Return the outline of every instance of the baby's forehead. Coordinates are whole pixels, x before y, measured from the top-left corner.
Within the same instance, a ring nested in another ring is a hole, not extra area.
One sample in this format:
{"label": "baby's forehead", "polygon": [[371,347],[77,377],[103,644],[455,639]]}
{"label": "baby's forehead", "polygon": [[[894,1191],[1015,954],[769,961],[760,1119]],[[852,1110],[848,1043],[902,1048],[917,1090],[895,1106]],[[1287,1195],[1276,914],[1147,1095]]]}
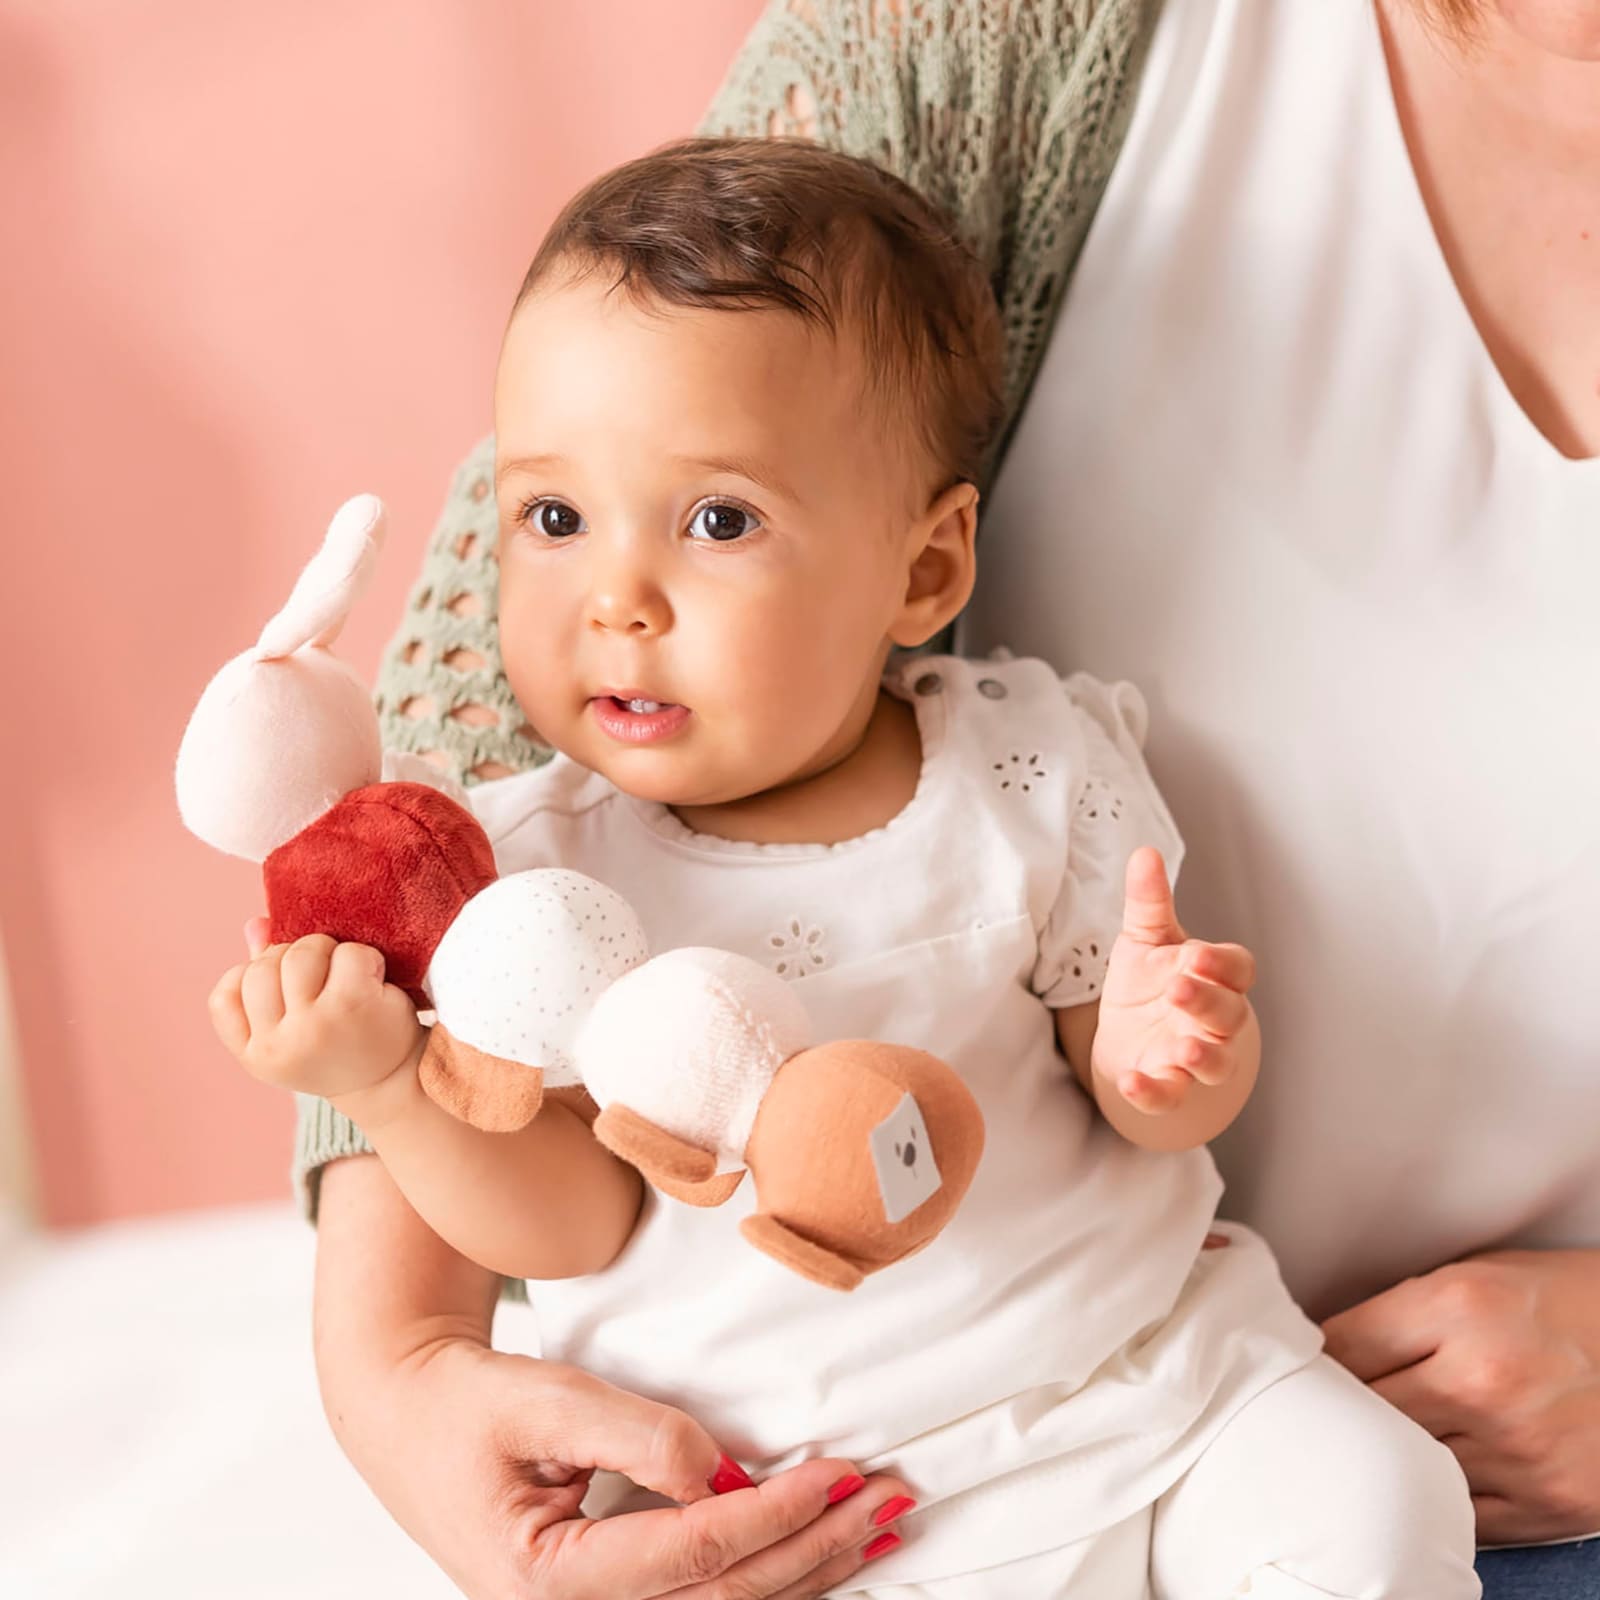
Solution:
{"label": "baby's forehead", "polygon": [[587,278],[543,285],[517,307],[502,344],[495,396],[497,431],[548,430],[577,433],[584,424],[625,430],[647,415],[681,422],[683,433],[700,435],[715,455],[780,454],[806,443],[806,434],[835,435],[855,443],[870,436],[876,449],[891,454],[914,448],[920,420],[915,407],[889,404],[874,369],[866,331],[851,317],[826,326],[776,308],[678,306]]}

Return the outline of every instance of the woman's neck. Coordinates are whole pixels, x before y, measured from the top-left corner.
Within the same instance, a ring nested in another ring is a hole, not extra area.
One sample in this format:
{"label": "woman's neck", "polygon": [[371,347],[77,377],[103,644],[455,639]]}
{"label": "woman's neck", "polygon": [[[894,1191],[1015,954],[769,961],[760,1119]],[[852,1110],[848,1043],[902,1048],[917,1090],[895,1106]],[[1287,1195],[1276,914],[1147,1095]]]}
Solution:
{"label": "woman's neck", "polygon": [[1378,0],[1395,101],[1416,176],[1445,260],[1489,354],[1527,417],[1561,454],[1574,458],[1600,456],[1600,351],[1593,342],[1596,304],[1600,304],[1600,61],[1562,52],[1589,45],[1590,32],[1583,19],[1600,19],[1600,0],[1484,0],[1469,36],[1458,38],[1423,17],[1416,0]]}
{"label": "woman's neck", "polygon": [[1546,59],[1557,58],[1576,63],[1600,64],[1600,5],[1594,0],[1487,0],[1484,22],[1487,31],[1510,35],[1515,42]]}

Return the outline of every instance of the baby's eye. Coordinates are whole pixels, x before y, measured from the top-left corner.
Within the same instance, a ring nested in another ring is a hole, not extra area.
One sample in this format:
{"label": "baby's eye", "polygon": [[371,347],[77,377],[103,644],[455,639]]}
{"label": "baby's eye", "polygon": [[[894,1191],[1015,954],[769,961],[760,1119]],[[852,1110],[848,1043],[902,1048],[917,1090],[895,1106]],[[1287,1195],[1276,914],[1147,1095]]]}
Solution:
{"label": "baby's eye", "polygon": [[751,512],[736,504],[725,502],[713,502],[705,505],[695,512],[690,523],[691,534],[720,542],[730,542],[745,536],[761,526],[759,519]]}
{"label": "baby's eye", "polygon": [[547,537],[558,540],[571,537],[583,531],[584,523],[581,514],[567,503],[552,499],[536,499],[525,504],[519,513],[519,522],[532,526]]}

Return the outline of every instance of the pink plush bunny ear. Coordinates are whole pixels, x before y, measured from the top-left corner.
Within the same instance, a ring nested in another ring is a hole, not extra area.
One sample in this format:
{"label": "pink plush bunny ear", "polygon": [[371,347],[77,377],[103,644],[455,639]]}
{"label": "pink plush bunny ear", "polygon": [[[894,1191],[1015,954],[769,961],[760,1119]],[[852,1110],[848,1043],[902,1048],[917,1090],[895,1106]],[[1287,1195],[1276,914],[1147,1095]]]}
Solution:
{"label": "pink plush bunny ear", "polygon": [[341,628],[375,564],[386,525],[385,509],[374,495],[358,495],[334,514],[318,551],[301,572],[288,601],[261,633],[257,646],[231,659],[213,676],[192,713],[178,752],[175,779],[180,814],[189,830],[214,847],[258,863],[317,818],[345,794],[379,780],[382,756],[378,719],[360,674],[325,648]]}
{"label": "pink plush bunny ear", "polygon": [[253,653],[258,660],[287,657],[306,645],[329,646],[334,641],[373,570],[388,526],[385,508],[376,496],[362,493],[344,503],[331,520],[322,545],[302,571],[285,605],[263,629]]}

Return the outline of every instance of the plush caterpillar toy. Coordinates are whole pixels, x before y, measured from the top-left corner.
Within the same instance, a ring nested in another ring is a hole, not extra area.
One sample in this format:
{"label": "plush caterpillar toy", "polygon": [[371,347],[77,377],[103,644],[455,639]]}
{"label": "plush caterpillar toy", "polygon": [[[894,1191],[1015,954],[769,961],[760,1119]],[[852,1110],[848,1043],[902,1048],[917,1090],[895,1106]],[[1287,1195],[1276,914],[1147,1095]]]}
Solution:
{"label": "plush caterpillar toy", "polygon": [[177,756],[176,788],[183,823],[207,844],[262,865],[272,943],[319,932],[379,949],[390,981],[436,1015],[419,1073],[425,1093],[462,1120],[489,1131],[513,1131],[538,1114],[546,1090],[586,1090],[599,1108],[593,1134],[665,1194],[690,1204],[720,1205],[750,1171],[758,1207],[740,1226],[751,1244],[812,1281],[843,1290],[931,1242],[960,1204],[981,1156],[984,1126],[976,1102],[950,1067],[920,1049],[872,1041],[815,1042],[796,990],[763,966],[731,952],[682,947],[651,958],[641,924],[626,900],[593,878],[554,867],[498,877],[490,844],[456,784],[419,757],[383,750],[367,687],[330,649],[376,563],[387,523],[380,501],[359,495],[336,512],[323,543],[254,647],[225,664],[202,693]]}

